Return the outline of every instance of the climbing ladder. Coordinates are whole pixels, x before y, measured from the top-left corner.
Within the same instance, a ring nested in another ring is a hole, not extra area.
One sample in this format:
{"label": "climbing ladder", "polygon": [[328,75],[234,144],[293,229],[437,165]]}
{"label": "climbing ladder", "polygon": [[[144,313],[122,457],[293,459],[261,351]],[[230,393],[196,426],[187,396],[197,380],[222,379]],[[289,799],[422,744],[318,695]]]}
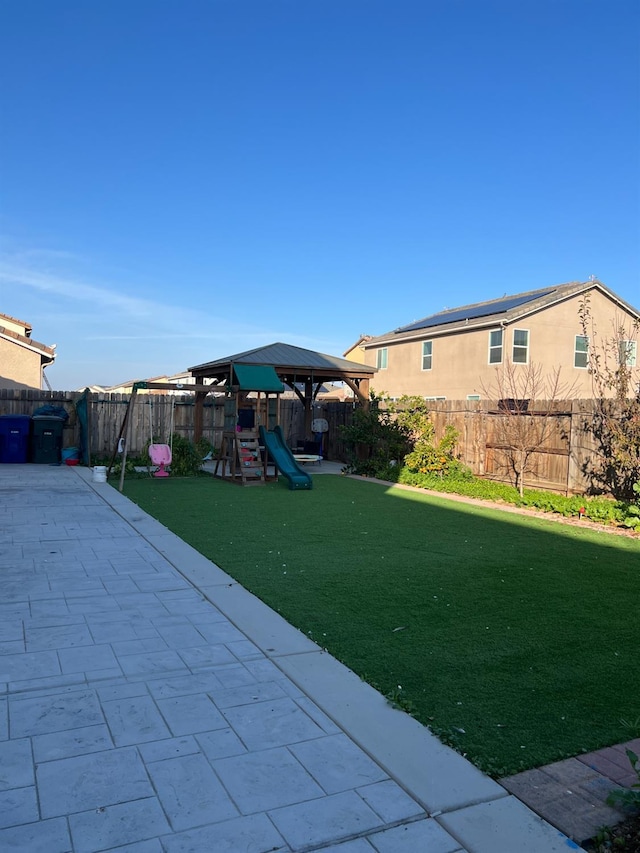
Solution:
{"label": "climbing ladder", "polygon": [[263,458],[259,444],[258,433],[254,430],[243,430],[223,433],[221,448],[216,461],[214,476],[223,479],[242,485],[260,484],[265,482],[265,470]]}

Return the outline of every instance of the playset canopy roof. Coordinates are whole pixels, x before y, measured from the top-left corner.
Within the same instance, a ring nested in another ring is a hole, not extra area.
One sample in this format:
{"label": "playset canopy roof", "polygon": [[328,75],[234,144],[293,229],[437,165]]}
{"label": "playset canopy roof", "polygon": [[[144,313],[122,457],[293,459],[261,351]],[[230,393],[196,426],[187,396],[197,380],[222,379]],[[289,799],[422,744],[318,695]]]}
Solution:
{"label": "playset canopy roof", "polygon": [[199,381],[208,378],[229,382],[232,370],[237,373],[237,368],[250,365],[259,366],[271,366],[281,381],[293,388],[301,383],[309,383],[317,385],[323,382],[346,382],[360,399],[368,398],[368,382],[377,371],[374,367],[358,363],[342,358],[279,342],[239,353],[189,368],[192,375]]}
{"label": "playset canopy roof", "polygon": [[233,364],[233,371],[236,382],[233,382],[243,391],[256,391],[268,393],[282,393],[285,387],[278,377],[273,367],[265,365],[257,365]]}

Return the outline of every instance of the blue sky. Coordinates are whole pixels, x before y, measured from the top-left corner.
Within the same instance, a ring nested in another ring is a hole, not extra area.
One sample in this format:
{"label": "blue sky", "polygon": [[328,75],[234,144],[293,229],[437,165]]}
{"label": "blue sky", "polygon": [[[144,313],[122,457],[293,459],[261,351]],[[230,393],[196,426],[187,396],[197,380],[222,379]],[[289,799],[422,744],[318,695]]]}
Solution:
{"label": "blue sky", "polygon": [[0,311],[32,323],[34,339],[57,346],[57,363],[47,371],[54,388],[66,389],[160,375],[277,340],[339,355],[363,333],[380,334],[442,309],[595,275],[630,303],[640,306],[640,5],[634,0],[176,0],[0,0]]}

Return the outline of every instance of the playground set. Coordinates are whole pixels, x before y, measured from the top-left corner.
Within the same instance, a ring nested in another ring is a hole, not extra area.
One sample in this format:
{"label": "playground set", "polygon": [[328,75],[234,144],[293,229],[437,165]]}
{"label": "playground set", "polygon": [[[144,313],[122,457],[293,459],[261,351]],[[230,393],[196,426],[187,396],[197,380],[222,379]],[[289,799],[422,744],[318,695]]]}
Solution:
{"label": "playground set", "polygon": [[[280,473],[287,481],[291,490],[311,489],[313,485],[312,477],[303,469],[286,443],[279,422],[279,396],[285,389],[272,366],[252,365],[234,365],[232,373],[233,383],[228,390],[225,402],[223,436],[214,471],[214,476],[240,485],[262,484],[271,479],[277,479]],[[274,475],[269,474],[269,462],[273,463]]]}
{"label": "playground set", "polygon": [[[269,480],[277,480],[280,473],[287,481],[291,490],[311,489],[313,485],[312,476],[298,463],[321,462],[321,454],[294,454],[287,444],[279,424],[279,398],[285,387],[271,365],[237,365],[232,366],[227,384],[207,385],[201,384],[177,386],[169,383],[155,382],[135,382],[108,471],[113,466],[117,453],[121,454],[122,462],[119,488],[122,492],[127,452],[129,426],[139,390],[179,390],[204,395],[213,392],[224,392],[224,425],[221,445],[215,460],[214,477],[239,485],[263,484]],[[158,468],[154,475],[161,478],[169,475],[172,455],[171,445],[156,443],[152,441],[148,449],[151,462]]]}

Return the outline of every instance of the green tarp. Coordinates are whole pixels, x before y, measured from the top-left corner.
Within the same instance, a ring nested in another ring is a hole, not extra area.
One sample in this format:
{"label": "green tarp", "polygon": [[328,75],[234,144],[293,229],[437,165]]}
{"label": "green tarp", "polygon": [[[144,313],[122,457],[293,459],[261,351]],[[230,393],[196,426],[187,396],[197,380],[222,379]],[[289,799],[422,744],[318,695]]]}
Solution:
{"label": "green tarp", "polygon": [[259,391],[269,393],[282,393],[285,387],[278,377],[273,366],[265,365],[256,365],[234,364],[233,367],[236,383],[242,391]]}
{"label": "green tarp", "polygon": [[79,435],[80,453],[80,457],[82,461],[86,466],[90,466],[90,438],[88,422],[89,418],[89,411],[88,400],[90,392],[89,388],[86,388],[79,399],[75,403],[75,407],[80,428]]}

